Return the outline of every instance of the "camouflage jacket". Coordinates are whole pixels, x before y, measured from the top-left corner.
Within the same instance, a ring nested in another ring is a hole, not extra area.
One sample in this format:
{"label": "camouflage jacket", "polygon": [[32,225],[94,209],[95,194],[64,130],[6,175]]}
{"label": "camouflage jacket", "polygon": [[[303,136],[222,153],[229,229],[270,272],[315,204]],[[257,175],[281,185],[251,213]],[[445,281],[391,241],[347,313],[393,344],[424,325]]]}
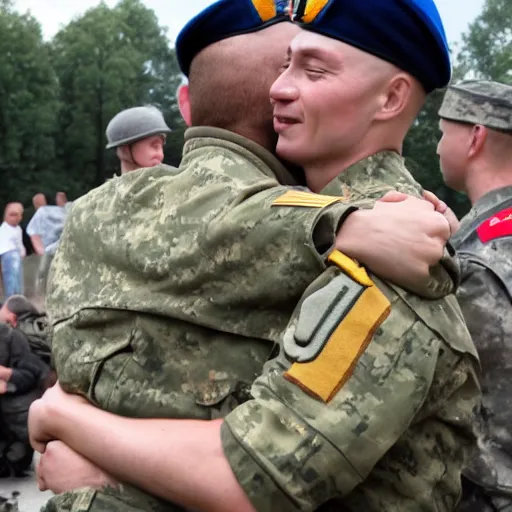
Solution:
{"label": "camouflage jacket", "polygon": [[[131,172],[112,180],[76,201],[69,215],[53,264],[46,305],[52,324],[52,347],[55,366],[63,389],[83,395],[103,409],[125,416],[209,419],[223,415],[248,397],[248,391],[280,338],[303,291],[325,268],[325,255],[331,251],[339,224],[353,208],[323,197],[321,207],[273,208],[273,202],[291,189],[279,183],[293,184],[293,177],[275,157],[252,142],[221,129],[197,128],[187,131],[183,158],[179,170],[163,166]],[[154,510],[146,504],[141,509]]]}
{"label": "camouflage jacket", "polygon": [[490,192],[478,201],[468,215],[462,220],[461,227],[451,241],[461,257],[462,280],[457,295],[470,332],[478,350],[482,366],[482,383],[483,403],[482,412],[476,425],[479,451],[464,474],[471,480],[496,494],[512,499],[512,288],[512,186]]}
{"label": "camouflage jacket", "polygon": [[[280,356],[266,364],[264,373],[251,388],[254,399],[240,406],[227,416],[222,432],[224,451],[237,478],[258,511],[272,512],[325,510],[379,512],[453,511],[460,495],[460,479],[465,449],[471,440],[471,426],[480,395],[476,371],[478,364],[477,355],[454,295],[435,300],[425,300],[372,276],[372,281],[361,267],[339,253],[335,258],[333,252],[331,266],[309,287],[297,307],[286,332]],[[343,195],[350,204],[367,206],[391,188],[418,195],[420,191],[397,154],[384,152],[369,158],[344,171],[324,189],[324,194]]]}

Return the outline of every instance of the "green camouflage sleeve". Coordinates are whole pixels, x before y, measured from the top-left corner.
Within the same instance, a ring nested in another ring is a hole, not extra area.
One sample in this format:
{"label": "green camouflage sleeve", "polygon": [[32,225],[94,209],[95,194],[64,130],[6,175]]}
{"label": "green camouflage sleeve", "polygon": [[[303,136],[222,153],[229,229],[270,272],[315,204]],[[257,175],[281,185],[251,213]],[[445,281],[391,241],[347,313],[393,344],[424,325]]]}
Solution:
{"label": "green camouflage sleeve", "polygon": [[512,263],[509,258],[512,250],[512,238],[493,241],[493,247],[485,247],[484,259],[479,260],[478,256],[461,252],[462,280],[457,296],[469,329],[479,353],[482,366],[482,413],[475,424],[475,432],[478,438],[478,449],[464,473],[473,481],[488,489],[494,489],[502,497],[508,495],[510,501],[512,494],[510,487],[502,484],[510,480],[512,464],[512,440],[509,434],[512,417],[512,396],[511,392],[512,366],[512,352],[509,347],[512,334]]}
{"label": "green camouflage sleeve", "polygon": [[[391,302],[391,313],[379,328],[357,363],[351,376],[331,399],[326,401],[314,397],[287,378],[291,364],[287,355],[287,340],[292,332],[303,330],[300,320],[305,299],[299,305],[285,336],[284,347],[279,357],[266,365],[264,374],[255,381],[252,392],[254,399],[237,408],[226,419],[221,433],[224,451],[239,482],[258,511],[313,511],[331,500],[340,500],[335,510],[388,512],[395,511],[452,511],[459,497],[464,448],[470,437],[470,425],[479,397],[474,358],[462,348],[470,342],[463,324],[442,300],[433,301],[427,306],[433,311],[444,311],[444,318],[435,326],[426,312],[419,321],[418,313],[380,280],[379,287]],[[336,272],[331,267],[312,286],[305,296],[324,289]],[[452,349],[443,341],[451,328],[458,349]]]}

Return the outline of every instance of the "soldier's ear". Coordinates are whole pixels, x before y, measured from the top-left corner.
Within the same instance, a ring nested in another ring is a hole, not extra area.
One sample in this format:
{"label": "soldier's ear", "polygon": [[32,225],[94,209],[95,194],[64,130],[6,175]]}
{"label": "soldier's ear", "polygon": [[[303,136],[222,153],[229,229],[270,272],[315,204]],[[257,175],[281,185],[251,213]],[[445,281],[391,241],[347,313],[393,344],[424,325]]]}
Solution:
{"label": "soldier's ear", "polygon": [[479,155],[483,149],[488,136],[488,130],[485,126],[481,125],[475,125],[472,130],[471,135],[471,143],[468,155],[470,158],[475,157]]}
{"label": "soldier's ear", "polygon": [[191,114],[189,94],[189,86],[186,84],[184,84],[179,87],[178,92],[178,103],[180,112],[187,126],[191,126]]}

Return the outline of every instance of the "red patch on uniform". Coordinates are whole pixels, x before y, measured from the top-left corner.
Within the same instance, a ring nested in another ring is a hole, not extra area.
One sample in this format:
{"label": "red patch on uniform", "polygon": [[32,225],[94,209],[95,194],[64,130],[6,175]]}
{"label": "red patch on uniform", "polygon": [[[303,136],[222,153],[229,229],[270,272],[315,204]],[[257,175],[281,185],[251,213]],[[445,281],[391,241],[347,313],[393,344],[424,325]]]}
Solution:
{"label": "red patch on uniform", "polygon": [[481,224],[477,229],[477,233],[481,241],[485,243],[495,239],[507,236],[512,236],[512,207],[499,212],[492,217]]}

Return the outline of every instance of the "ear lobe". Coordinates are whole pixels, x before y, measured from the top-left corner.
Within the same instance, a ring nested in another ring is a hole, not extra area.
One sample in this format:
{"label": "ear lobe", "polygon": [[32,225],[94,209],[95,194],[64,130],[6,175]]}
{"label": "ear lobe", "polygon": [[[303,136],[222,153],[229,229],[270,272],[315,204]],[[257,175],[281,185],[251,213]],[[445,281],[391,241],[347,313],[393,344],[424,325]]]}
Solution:
{"label": "ear lobe", "polygon": [[178,103],[180,112],[187,126],[191,126],[192,122],[191,121],[191,112],[189,94],[189,86],[185,84],[179,87],[177,97],[178,95]]}
{"label": "ear lobe", "polygon": [[479,155],[483,149],[488,135],[488,129],[481,125],[474,125],[471,136],[471,142],[469,150],[469,157],[474,157]]}

